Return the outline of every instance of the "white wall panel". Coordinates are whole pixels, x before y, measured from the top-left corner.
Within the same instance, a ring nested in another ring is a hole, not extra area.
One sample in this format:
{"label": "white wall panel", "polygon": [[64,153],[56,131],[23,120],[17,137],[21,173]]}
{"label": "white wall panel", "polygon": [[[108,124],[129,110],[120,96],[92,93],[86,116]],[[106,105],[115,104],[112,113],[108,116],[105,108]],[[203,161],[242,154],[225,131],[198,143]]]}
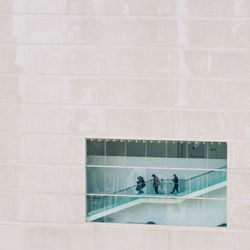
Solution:
{"label": "white wall panel", "polygon": [[[0,250],[32,250],[121,249],[152,249],[183,250],[210,249],[245,250],[249,248],[249,219],[250,121],[250,86],[248,81],[250,76],[250,35],[249,31],[250,4],[247,0],[58,0],[1,0],[0,8],[0,151]],[[85,205],[84,201],[85,183],[85,137],[152,139],[168,139],[207,141],[226,141],[228,145],[228,228],[209,228],[114,224],[85,223]],[[129,239],[124,245],[124,239]]]}

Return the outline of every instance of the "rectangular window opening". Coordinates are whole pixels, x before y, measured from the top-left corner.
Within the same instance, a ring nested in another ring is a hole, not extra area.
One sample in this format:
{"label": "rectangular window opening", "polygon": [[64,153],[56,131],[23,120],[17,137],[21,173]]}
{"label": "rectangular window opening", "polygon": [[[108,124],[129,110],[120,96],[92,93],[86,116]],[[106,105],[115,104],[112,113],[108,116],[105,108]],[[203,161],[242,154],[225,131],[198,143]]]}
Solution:
{"label": "rectangular window opening", "polygon": [[217,227],[227,227],[227,142],[184,141],[142,140],[95,139],[86,139],[86,206],[87,214],[86,221],[93,222],[126,223],[194,226]]}

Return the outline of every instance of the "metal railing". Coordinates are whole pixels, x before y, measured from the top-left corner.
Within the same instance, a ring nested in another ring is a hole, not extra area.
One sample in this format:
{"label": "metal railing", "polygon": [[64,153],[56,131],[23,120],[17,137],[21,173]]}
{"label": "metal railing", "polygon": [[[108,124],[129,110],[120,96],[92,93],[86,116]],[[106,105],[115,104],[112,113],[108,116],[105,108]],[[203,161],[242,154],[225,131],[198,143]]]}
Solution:
{"label": "metal railing", "polygon": [[90,193],[87,197],[87,212],[88,216],[116,207],[141,198],[150,196],[159,197],[184,197],[187,195],[226,181],[227,177],[227,172],[222,170],[226,170],[226,166],[219,168],[220,171],[213,170],[190,178],[185,180],[179,179],[179,193],[171,194],[174,187],[173,179],[160,179],[160,183],[158,189],[159,193],[157,195],[153,186],[153,179],[145,181],[146,186],[142,189],[144,193],[138,195],[138,191],[136,189],[136,185],[120,190],[117,192],[105,196],[105,194],[91,196]]}

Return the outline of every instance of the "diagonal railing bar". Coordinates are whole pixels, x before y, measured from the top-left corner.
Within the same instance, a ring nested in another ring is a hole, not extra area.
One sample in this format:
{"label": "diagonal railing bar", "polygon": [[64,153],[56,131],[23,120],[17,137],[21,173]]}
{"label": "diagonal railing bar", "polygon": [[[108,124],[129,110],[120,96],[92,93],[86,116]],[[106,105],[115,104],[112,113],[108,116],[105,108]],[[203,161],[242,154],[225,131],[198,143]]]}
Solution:
{"label": "diagonal railing bar", "polygon": [[[185,180],[179,179],[179,193],[171,194],[172,189],[173,191],[174,184],[171,179],[161,179],[159,187],[159,194],[155,194],[155,191],[153,185],[153,180],[145,180],[146,185],[144,189],[144,194],[141,194],[136,197],[128,197],[124,196],[120,197],[117,195],[137,195],[136,185],[120,190],[111,194],[116,196],[106,196],[103,193],[100,197],[96,196],[90,197],[91,194],[88,194],[88,199],[91,199],[91,202],[88,202],[88,216],[122,205],[143,198],[143,195],[147,195],[164,198],[165,197],[184,197],[187,195],[226,181],[227,177],[227,171],[220,171],[212,170],[205,173],[200,174],[189,178]],[[218,169],[222,170],[228,167],[224,166]]]}

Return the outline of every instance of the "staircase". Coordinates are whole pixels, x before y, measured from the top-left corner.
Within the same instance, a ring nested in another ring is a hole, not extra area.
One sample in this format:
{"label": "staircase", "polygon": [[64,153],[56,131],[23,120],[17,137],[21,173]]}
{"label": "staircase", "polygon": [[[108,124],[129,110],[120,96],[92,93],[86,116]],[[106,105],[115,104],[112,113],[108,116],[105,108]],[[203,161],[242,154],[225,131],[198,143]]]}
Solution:
{"label": "staircase", "polygon": [[[174,185],[171,179],[161,179],[159,187],[159,194],[155,194],[153,186],[153,180],[146,180],[146,186],[143,190],[145,193],[138,195],[136,190],[136,185],[124,189],[112,194],[99,196],[95,195],[88,196],[88,202],[87,221],[93,221],[97,220],[102,217],[118,212],[136,205],[144,203],[178,203],[182,202],[187,198],[197,197],[226,186],[226,180],[227,178],[225,168],[226,170],[226,166],[219,168],[220,171],[210,171],[203,174],[198,175],[185,180],[179,180],[179,189],[180,193],[171,194]],[[183,198],[181,199],[174,199],[176,198]]]}

